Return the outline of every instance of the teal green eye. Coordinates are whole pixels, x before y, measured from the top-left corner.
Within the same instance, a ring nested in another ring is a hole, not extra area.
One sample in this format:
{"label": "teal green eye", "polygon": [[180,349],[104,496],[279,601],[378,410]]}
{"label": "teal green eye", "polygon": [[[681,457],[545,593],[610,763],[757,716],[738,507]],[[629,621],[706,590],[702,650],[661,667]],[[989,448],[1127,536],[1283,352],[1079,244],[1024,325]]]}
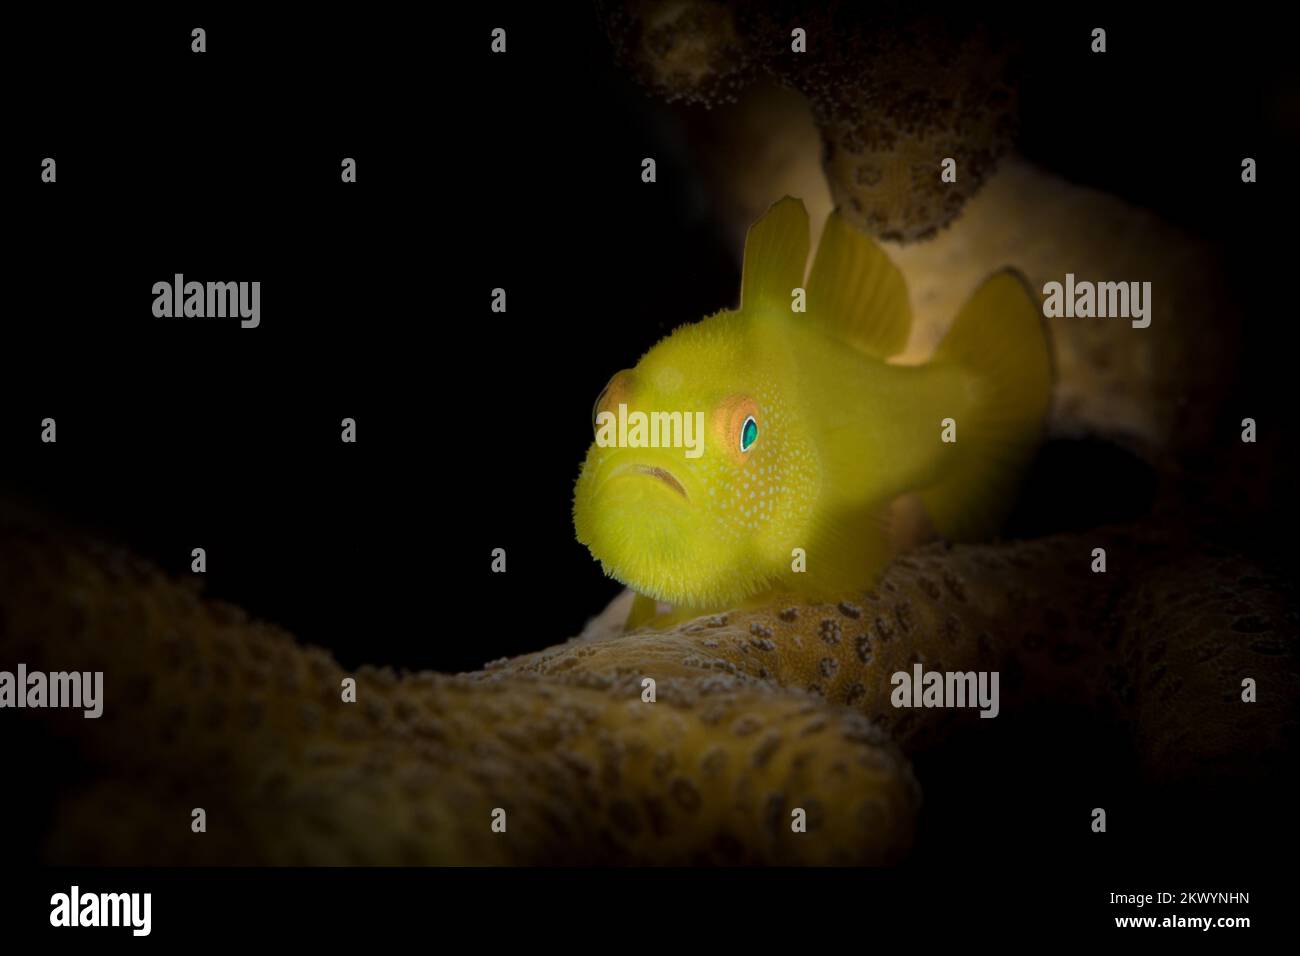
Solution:
{"label": "teal green eye", "polygon": [[740,432],[740,450],[745,453],[752,447],[758,436],[758,427],[753,415],[745,419]]}

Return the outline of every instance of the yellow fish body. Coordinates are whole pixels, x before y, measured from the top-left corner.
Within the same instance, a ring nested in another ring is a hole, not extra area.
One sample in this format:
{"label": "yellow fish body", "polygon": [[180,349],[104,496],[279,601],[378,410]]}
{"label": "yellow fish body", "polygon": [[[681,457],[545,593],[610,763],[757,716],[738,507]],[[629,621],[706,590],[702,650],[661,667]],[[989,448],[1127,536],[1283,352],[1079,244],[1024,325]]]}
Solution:
{"label": "yellow fish body", "polygon": [[883,512],[901,493],[918,492],[934,527],[948,539],[963,540],[991,534],[1003,518],[1020,471],[1038,442],[1051,397],[1050,357],[1036,299],[1015,272],[997,272],[974,293],[927,364],[908,367],[887,362],[905,347],[912,325],[906,287],[899,271],[876,244],[835,214],[828,220],[805,285],[810,226],[802,202],[786,197],[751,228],[745,246],[740,307],[676,329],[647,352],[633,369],[616,374],[595,404],[596,434],[575,488],[574,517],[577,536],[609,574],[640,595],[632,616],[639,622],[661,601],[688,612],[728,608],[780,589],[824,600],[868,587],[891,556]]}

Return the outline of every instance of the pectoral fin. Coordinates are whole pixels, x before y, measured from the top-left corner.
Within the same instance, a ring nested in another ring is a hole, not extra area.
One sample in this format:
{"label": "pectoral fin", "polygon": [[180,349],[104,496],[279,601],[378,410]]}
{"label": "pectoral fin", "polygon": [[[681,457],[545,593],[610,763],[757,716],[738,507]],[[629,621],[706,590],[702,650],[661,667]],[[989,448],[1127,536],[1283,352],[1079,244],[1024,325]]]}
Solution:
{"label": "pectoral fin", "polygon": [[625,631],[631,631],[648,625],[658,614],[658,604],[656,600],[643,594],[637,593],[634,597],[629,613],[624,625]]}

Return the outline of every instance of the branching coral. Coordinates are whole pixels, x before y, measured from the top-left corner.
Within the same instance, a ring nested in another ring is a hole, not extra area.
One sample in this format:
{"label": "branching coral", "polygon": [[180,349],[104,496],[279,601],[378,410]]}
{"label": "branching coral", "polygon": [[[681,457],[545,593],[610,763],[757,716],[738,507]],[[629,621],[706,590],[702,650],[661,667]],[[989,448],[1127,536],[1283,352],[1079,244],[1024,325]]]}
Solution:
{"label": "branching coral", "polygon": [[[708,105],[732,101],[755,77],[771,77],[800,91],[807,98],[822,135],[825,169],[835,200],[854,222],[879,238],[908,241],[926,238],[948,224],[987,178],[1014,137],[1018,99],[1014,44],[1008,33],[959,19],[919,16],[901,4],[831,5],[796,2],[753,4],[716,0],[636,0],[598,5],[617,57],[653,91],[668,99]],[[953,157],[960,170],[954,182],[940,180],[940,162]],[[795,52],[795,30],[803,31],[804,49]]]}
{"label": "branching coral", "polygon": [[[1268,758],[1295,730],[1294,640],[1282,632],[1297,603],[1289,586],[1235,559],[1203,557],[1140,529],[993,546],[925,549],[896,561],[874,591],[833,606],[791,604],[692,621],[670,631],[600,632],[460,676],[361,668],[355,704],[342,702],[343,671],[327,654],[173,581],[130,555],[21,524],[4,525],[0,540],[0,657],[37,668],[105,671],[105,713],[97,722],[65,711],[24,710],[21,729],[43,734],[93,768],[84,785],[62,793],[47,858],[58,863],[854,863],[898,860],[910,844],[920,796],[907,762],[886,733],[908,752],[940,739],[976,711],[897,710],[889,704],[889,675],[919,659],[930,669],[1001,669],[1004,711],[1046,696],[1070,695],[1132,722],[1151,771],[1162,775],[1216,772],[1238,760]],[[1115,565],[1168,568],[1147,578],[1088,572],[1089,551],[1106,545]],[[1256,705],[1239,703],[1243,676],[1268,686]],[[190,832],[190,810],[207,810],[208,833]],[[790,827],[796,807],[807,813],[806,834]],[[492,813],[506,810],[506,832],[492,832]],[[656,682],[656,702],[642,700],[647,676]]]}

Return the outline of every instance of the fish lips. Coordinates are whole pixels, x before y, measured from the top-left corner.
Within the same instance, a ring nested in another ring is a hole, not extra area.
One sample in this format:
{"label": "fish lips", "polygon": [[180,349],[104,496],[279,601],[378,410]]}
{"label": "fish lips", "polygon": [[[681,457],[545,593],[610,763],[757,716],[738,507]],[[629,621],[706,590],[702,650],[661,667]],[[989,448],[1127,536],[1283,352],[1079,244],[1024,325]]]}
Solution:
{"label": "fish lips", "polygon": [[665,483],[673,490],[689,501],[689,497],[684,487],[676,477],[668,470],[657,466],[638,464],[629,465],[623,474],[642,474],[659,480]]}
{"label": "fish lips", "polygon": [[680,457],[675,460],[665,455],[650,455],[631,452],[622,452],[609,458],[599,466],[596,484],[596,495],[602,495],[626,487],[629,493],[651,500],[662,498],[684,504],[692,500],[691,488],[692,482],[688,468]]}

